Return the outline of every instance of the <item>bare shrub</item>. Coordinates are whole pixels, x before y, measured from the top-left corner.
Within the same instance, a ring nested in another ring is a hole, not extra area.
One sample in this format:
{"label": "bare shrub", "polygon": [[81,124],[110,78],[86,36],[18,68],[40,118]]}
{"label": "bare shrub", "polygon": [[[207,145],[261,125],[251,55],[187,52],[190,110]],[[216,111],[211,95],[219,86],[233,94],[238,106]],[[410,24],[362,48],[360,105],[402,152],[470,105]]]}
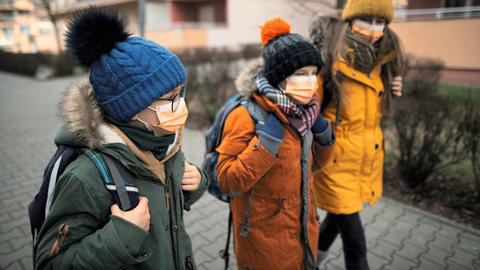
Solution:
{"label": "bare shrub", "polygon": [[229,98],[236,93],[234,82],[235,78],[240,71],[246,64],[249,59],[260,56],[260,44],[246,45],[238,50],[216,49],[201,49],[185,50],[181,52],[176,52],[186,68],[188,76],[187,83],[187,97],[190,114],[188,126],[194,128],[204,128],[209,126],[213,121],[217,112]]}
{"label": "bare shrub", "polygon": [[403,179],[408,186],[413,188],[425,182],[431,174],[445,167],[459,162],[465,159],[466,154],[463,150],[464,145],[462,141],[465,135],[465,130],[458,119],[463,113],[449,98],[438,94],[438,82],[442,68],[442,64],[433,60],[419,60],[415,61],[409,60],[409,75],[410,79],[404,86],[404,96],[397,101],[394,122],[395,129],[398,140],[397,146],[398,160],[397,166]]}
{"label": "bare shrub", "polygon": [[[475,104],[471,98],[467,98],[465,104],[463,118],[461,116],[460,125],[463,130],[465,134],[464,139],[464,148],[466,153],[468,153],[472,168],[474,176],[475,186],[476,184],[477,193],[480,194],[480,159],[479,155],[480,143],[480,109],[477,104]],[[471,91],[470,94],[471,97]]]}

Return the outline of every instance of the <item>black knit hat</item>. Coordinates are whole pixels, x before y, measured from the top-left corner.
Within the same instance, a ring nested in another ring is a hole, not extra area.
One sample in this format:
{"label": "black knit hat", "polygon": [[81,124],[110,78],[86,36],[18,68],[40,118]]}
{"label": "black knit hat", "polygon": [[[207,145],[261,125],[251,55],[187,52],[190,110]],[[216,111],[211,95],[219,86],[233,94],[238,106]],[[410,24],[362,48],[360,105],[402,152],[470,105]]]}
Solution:
{"label": "black knit hat", "polygon": [[306,66],[317,66],[319,72],[323,64],[320,53],[313,45],[300,35],[296,34],[290,33],[290,26],[287,22],[280,18],[273,18],[265,23],[262,28],[261,35],[264,46],[262,53],[263,58],[265,63],[264,74],[271,85],[275,87],[282,81],[299,69]]}

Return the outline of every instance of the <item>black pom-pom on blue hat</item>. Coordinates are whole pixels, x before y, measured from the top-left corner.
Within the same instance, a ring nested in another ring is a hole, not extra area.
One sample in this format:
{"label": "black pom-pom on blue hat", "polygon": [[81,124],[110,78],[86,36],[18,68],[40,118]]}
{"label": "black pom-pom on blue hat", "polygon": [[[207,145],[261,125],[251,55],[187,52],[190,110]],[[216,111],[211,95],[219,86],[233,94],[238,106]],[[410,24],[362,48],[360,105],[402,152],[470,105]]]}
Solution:
{"label": "black pom-pom on blue hat", "polygon": [[86,67],[90,67],[93,62],[99,59],[102,54],[107,53],[113,49],[116,42],[121,42],[126,40],[130,34],[125,31],[125,22],[120,18],[116,12],[104,10],[91,6],[75,16],[76,17],[67,24],[68,29],[66,35],[66,45],[67,51],[77,62]]}
{"label": "black pom-pom on blue hat", "polygon": [[103,113],[118,121],[129,121],[138,113],[146,108],[161,96],[173,90],[186,81],[186,70],[178,58],[164,47],[154,42],[138,37],[130,37],[125,30],[125,25],[116,12],[108,11],[93,7],[89,8],[76,15],[68,25],[67,42],[67,51],[81,64],[90,68],[89,80],[93,88],[98,104],[102,109]]}

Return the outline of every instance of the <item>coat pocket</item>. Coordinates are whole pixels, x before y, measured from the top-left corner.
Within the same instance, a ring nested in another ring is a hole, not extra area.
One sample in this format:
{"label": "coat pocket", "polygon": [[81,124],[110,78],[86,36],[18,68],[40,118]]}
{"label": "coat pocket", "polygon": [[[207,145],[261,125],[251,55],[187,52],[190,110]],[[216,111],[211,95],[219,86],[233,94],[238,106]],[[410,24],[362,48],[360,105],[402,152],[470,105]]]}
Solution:
{"label": "coat pocket", "polygon": [[49,253],[48,258],[51,258],[56,255],[59,254],[60,251],[64,241],[67,235],[69,229],[69,225],[67,224],[62,224],[58,227],[57,232],[57,237]]}
{"label": "coat pocket", "polygon": [[188,270],[194,270],[194,264],[192,260],[192,257],[190,256],[186,256],[185,259],[185,268]]}
{"label": "coat pocket", "polygon": [[284,209],[285,199],[267,199],[263,198],[259,199],[257,197],[252,199],[252,204],[251,208],[252,208],[249,219],[250,219],[250,226],[253,227],[260,226],[263,224],[276,219]]}

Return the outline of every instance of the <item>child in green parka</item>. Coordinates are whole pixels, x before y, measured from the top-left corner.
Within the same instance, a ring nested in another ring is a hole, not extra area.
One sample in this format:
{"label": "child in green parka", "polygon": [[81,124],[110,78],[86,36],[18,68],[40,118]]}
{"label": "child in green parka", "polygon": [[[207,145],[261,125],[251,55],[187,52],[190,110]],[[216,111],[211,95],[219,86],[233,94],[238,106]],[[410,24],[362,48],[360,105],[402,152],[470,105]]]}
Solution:
{"label": "child in green parka", "polygon": [[49,213],[40,232],[38,248],[34,259],[37,269],[195,269],[191,241],[185,230],[183,219],[183,209],[187,209],[203,195],[209,183],[203,171],[185,161],[185,157],[180,149],[183,137],[183,127],[188,115],[184,99],[185,69],[177,57],[160,45],[142,38],[129,36],[117,14],[91,7],[80,13],[69,23],[66,42],[68,52],[90,70],[89,79],[69,89],[61,106],[64,121],[57,129],[54,143],[93,149],[111,157],[126,169],[131,176],[130,182],[139,189],[139,204],[134,208],[124,212],[115,204],[111,193],[106,189],[99,171],[89,157],[81,155],[69,165],[58,179]]}

